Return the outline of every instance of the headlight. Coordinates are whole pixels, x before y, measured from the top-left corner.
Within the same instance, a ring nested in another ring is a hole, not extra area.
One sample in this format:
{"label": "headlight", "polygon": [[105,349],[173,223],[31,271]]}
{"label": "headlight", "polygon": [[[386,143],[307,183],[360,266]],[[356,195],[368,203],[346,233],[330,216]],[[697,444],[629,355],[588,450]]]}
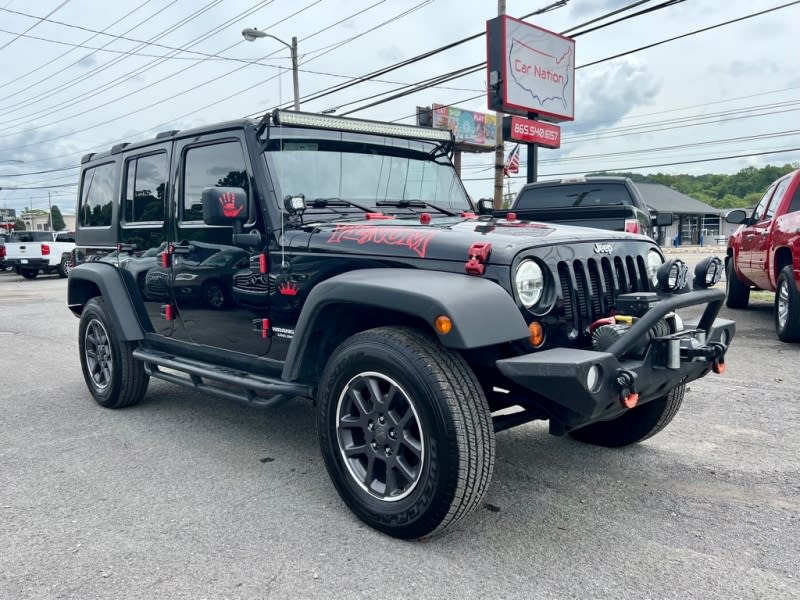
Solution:
{"label": "headlight", "polygon": [[545,283],[544,273],[538,264],[532,260],[524,260],[518,265],[515,275],[515,287],[520,300],[522,304],[525,308],[529,309],[536,305],[542,297],[544,291]]}
{"label": "headlight", "polygon": [[648,276],[654,286],[658,285],[657,273],[664,261],[664,260],[659,252],[655,250],[650,250],[647,256],[647,270]]}

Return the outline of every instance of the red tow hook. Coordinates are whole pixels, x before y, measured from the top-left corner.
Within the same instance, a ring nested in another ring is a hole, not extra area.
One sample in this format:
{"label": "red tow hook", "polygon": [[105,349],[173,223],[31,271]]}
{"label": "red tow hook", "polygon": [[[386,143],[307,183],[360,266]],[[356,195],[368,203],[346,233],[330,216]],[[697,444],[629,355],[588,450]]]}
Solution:
{"label": "red tow hook", "polygon": [[485,265],[488,261],[492,247],[491,243],[485,242],[476,242],[471,245],[468,251],[468,260],[465,264],[465,270],[467,274],[480,276],[484,274],[485,269]]}
{"label": "red tow hook", "polygon": [[724,373],[726,369],[726,365],[723,359],[718,359],[714,361],[712,368],[713,372],[720,375]]}

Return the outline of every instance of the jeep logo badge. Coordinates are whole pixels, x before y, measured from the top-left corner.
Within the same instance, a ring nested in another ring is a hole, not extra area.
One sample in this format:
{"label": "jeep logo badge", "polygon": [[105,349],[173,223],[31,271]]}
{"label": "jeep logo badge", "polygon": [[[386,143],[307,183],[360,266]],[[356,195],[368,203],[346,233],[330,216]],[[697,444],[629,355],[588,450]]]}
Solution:
{"label": "jeep logo badge", "polygon": [[594,243],[594,253],[601,254],[610,254],[613,252],[613,248],[612,244],[608,243]]}

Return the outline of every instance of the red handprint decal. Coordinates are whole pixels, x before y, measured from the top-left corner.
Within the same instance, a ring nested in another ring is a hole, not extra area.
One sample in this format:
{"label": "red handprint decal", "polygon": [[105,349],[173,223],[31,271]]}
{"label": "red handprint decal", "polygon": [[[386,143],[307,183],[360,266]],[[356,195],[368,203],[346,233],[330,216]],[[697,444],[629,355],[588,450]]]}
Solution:
{"label": "red handprint decal", "polygon": [[236,206],[236,195],[230,192],[226,192],[221,195],[219,202],[222,206],[224,216],[227,218],[235,218],[241,213],[245,206]]}

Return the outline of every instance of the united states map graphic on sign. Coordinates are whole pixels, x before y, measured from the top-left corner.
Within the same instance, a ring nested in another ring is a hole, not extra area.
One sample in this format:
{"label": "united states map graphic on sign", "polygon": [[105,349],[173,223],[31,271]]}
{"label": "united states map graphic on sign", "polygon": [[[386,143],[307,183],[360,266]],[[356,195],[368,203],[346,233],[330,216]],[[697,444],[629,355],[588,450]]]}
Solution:
{"label": "united states map graphic on sign", "polygon": [[[536,49],[513,37],[508,53],[509,71],[517,85],[531,95],[532,99],[544,108],[547,102],[558,102],[564,109],[568,108],[567,91],[567,86],[571,84],[569,77],[570,68],[573,58],[573,53],[570,48],[560,56],[555,56]],[[515,69],[515,62],[521,62],[526,65],[537,65],[536,70],[531,69],[528,73],[520,74],[519,69]]]}

